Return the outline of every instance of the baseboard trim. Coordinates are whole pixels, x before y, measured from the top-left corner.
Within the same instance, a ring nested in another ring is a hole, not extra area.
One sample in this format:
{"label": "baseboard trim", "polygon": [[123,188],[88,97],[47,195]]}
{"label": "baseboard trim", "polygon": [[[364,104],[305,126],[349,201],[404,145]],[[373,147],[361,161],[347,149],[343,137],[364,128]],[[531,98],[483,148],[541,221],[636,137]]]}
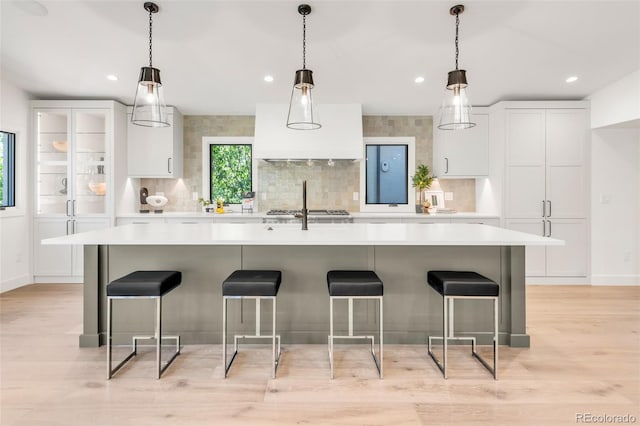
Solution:
{"label": "baseboard trim", "polygon": [[33,281],[30,275],[25,274],[16,278],[11,279],[0,283],[0,293],[2,293],[24,286],[32,283]]}
{"label": "baseboard trim", "polygon": [[593,285],[604,286],[640,286],[640,275],[592,275],[591,281]]}
{"label": "baseboard trim", "polygon": [[82,276],[34,276],[34,283],[41,283],[45,284],[49,283],[56,284],[77,283],[82,284],[84,280]]}
{"label": "baseboard trim", "polygon": [[527,285],[589,285],[591,284],[590,280],[586,277],[526,277],[525,281]]}

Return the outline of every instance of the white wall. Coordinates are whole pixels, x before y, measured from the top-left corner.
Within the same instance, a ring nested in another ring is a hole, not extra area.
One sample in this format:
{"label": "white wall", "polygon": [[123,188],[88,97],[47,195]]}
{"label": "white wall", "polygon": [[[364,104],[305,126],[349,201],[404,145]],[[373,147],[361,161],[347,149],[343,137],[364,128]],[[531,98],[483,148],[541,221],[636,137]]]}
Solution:
{"label": "white wall", "polygon": [[640,70],[638,70],[596,92],[588,97],[591,101],[591,129],[635,121],[640,122]]}
{"label": "white wall", "polygon": [[28,94],[4,79],[0,79],[0,126],[2,130],[16,133],[16,207],[0,212],[0,293],[32,282],[31,251],[32,232],[31,219],[32,215],[31,166],[31,156],[29,122],[29,98]]}
{"label": "white wall", "polygon": [[611,285],[640,284],[640,129],[609,128],[592,130],[591,153],[592,160],[591,171],[591,271],[593,284]]}

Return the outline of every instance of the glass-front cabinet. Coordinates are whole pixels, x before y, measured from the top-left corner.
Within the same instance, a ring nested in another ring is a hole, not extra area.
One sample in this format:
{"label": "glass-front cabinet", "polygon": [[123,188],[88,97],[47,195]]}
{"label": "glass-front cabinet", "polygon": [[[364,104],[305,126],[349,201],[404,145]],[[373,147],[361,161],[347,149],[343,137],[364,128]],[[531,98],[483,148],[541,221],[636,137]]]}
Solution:
{"label": "glass-front cabinet", "polygon": [[106,215],[110,195],[108,185],[109,180],[108,141],[107,123],[109,119],[110,111],[105,109],[75,109],[39,108],[34,111],[37,152],[37,215],[42,216],[61,216]]}
{"label": "glass-front cabinet", "polygon": [[107,227],[113,224],[115,212],[114,200],[115,184],[119,184],[121,193],[126,177],[126,161],[120,161],[120,167],[115,163],[114,158],[126,158],[126,107],[114,101],[86,101],[82,100],[48,101],[32,101],[32,121],[33,125],[35,177],[34,260],[34,278],[36,282],[73,282],[82,279],[83,252],[82,247],[41,245],[41,239],[78,233]]}

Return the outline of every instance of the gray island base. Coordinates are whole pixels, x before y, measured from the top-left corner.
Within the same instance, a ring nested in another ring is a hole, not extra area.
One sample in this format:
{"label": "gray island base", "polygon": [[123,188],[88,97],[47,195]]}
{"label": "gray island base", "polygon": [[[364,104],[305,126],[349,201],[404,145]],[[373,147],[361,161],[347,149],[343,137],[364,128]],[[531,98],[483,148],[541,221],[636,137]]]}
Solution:
{"label": "gray island base", "polygon": [[[276,228],[259,224],[163,224],[158,225],[128,225],[46,240],[44,244],[65,244],[84,245],[84,319],[80,347],[98,346],[105,343],[106,317],[106,286],[110,281],[136,270],[180,270],[183,277],[182,285],[163,300],[163,330],[170,334],[180,334],[184,344],[221,344],[222,320],[221,282],[235,269],[274,269],[282,271],[283,279],[278,298],[277,330],[284,343],[326,343],[329,325],[329,300],[326,281],[326,271],[337,269],[372,269],[384,282],[384,317],[385,343],[425,344],[428,336],[442,333],[442,298],[425,284],[428,270],[471,270],[486,276],[499,284],[499,343],[526,348],[530,343],[526,330],[525,245],[561,245],[562,241],[484,225],[466,224],[355,224],[310,226],[309,231],[301,231],[298,225],[286,225]],[[461,299],[455,303],[455,335],[475,336],[480,344],[490,344],[492,336],[491,302]],[[133,334],[147,333],[153,329],[153,303],[119,301],[114,306],[114,340],[116,344],[127,344]],[[254,301],[238,301],[240,308],[231,310],[229,326],[234,333],[251,333],[255,326]],[[355,333],[373,333],[376,329],[377,307],[373,301],[354,301],[359,305],[354,311]],[[347,329],[347,303],[336,305],[336,327],[341,331]],[[261,327],[270,331],[271,304],[262,304]]]}

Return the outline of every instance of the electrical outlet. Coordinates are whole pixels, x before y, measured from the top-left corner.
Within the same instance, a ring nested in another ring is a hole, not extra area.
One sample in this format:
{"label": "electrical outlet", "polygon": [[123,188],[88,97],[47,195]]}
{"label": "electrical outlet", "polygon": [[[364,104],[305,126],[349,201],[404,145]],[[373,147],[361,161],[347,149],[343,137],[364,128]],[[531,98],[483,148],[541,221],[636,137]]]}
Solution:
{"label": "electrical outlet", "polygon": [[444,192],[444,197],[445,201],[452,201],[454,200],[454,196],[453,192]]}
{"label": "electrical outlet", "polygon": [[631,251],[626,251],[624,254],[624,261],[626,262],[630,262],[631,260]]}
{"label": "electrical outlet", "polygon": [[260,199],[265,200],[267,199],[267,193],[265,192],[262,193],[262,198]]}
{"label": "electrical outlet", "polygon": [[600,203],[603,204],[609,204],[611,200],[611,198],[610,194],[600,194]]}
{"label": "electrical outlet", "polygon": [[199,199],[198,194],[197,192],[192,192],[192,198],[195,202],[196,201]]}
{"label": "electrical outlet", "polygon": [[357,192],[353,192],[353,201],[358,201],[359,199],[359,193]]}
{"label": "electrical outlet", "polygon": [[165,195],[164,192],[158,191],[157,190],[156,195],[160,196],[164,196]]}

